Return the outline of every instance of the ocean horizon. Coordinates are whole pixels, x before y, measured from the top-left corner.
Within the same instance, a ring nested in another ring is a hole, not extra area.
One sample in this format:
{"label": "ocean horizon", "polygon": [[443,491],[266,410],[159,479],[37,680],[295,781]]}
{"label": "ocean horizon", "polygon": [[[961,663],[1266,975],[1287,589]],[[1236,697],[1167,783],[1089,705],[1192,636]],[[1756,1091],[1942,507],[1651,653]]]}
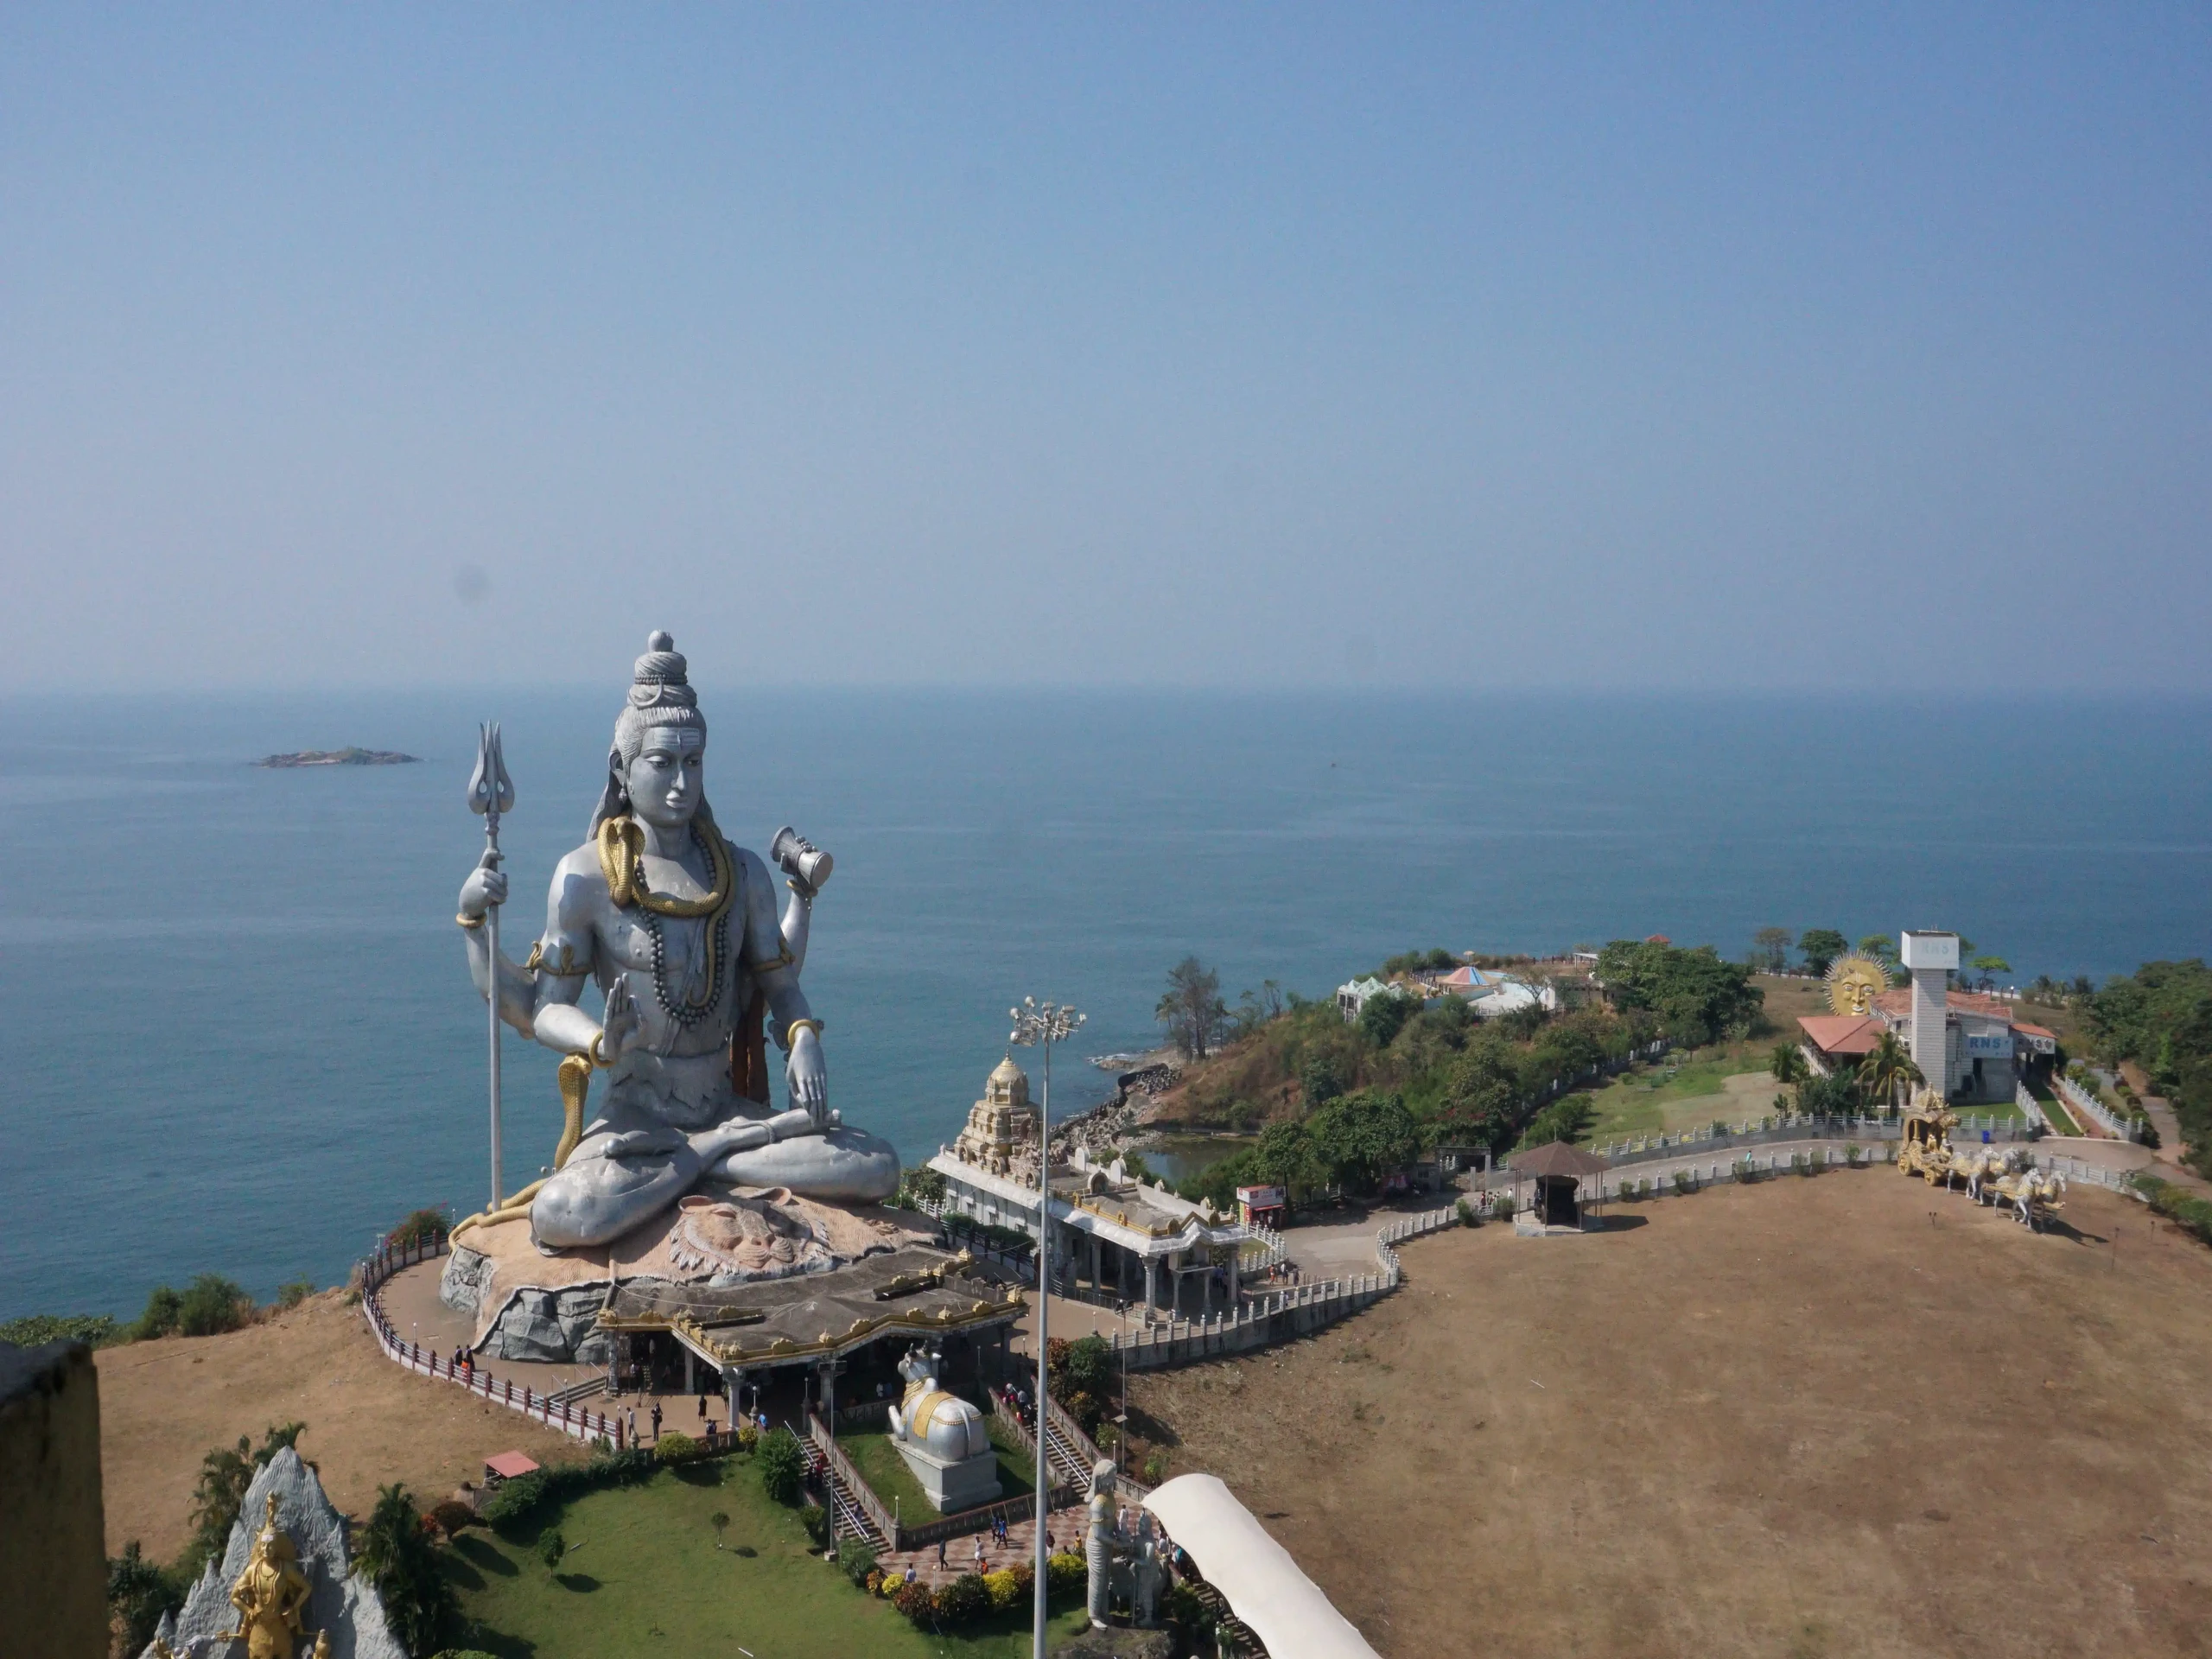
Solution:
{"label": "ocean horizon", "polygon": [[[2212,912],[2212,699],[1590,693],[718,690],[707,683],[708,794],[724,831],[758,851],[788,822],[836,856],[817,912],[804,983],[825,1025],[833,1105],[918,1159],[952,1135],[1005,1046],[1005,1008],[1025,995],[1074,1001],[1090,1022],[1053,1068],[1057,1110],[1094,1104],[1111,1080],[1084,1058],[1154,1046],[1153,1008],[1169,965],[1192,953],[1218,969],[1228,998],[1267,979],[1313,997],[1408,947],[1539,952],[1656,932],[1741,957],[1757,929],[1955,927],[2030,977],[2126,973],[2147,959],[2206,955]],[[514,884],[502,942],[518,960],[536,934],[552,862],[583,837],[621,688],[602,693],[474,690],[0,697],[0,810],[13,857],[0,902],[0,1001],[13,1053],[0,1191],[6,1230],[0,1314],[137,1312],[152,1286],[218,1271],[266,1298],[288,1280],[335,1283],[382,1230],[419,1205],[479,1208],[486,1185],[486,1023],[452,919],[455,892],[483,845],[463,798],[480,719],[500,719],[518,801],[501,836]],[[551,1055],[510,1034],[505,1044],[506,1186],[535,1179],[560,1127]],[[353,745],[418,754],[421,765],[264,771],[262,754]]]}

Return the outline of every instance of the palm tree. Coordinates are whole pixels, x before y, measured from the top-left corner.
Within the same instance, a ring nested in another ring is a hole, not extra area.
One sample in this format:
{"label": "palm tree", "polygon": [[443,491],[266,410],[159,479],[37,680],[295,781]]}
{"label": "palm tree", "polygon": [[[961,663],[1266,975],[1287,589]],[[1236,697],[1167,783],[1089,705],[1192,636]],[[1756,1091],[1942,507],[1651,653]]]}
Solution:
{"label": "palm tree", "polygon": [[1770,1054],[1770,1071],[1777,1083],[1783,1085],[1792,1085],[1804,1082],[1810,1076],[1810,1068],[1802,1047],[1793,1043],[1784,1042],[1777,1045]]}
{"label": "palm tree", "polygon": [[1885,1030],[1875,1046],[1861,1062],[1859,1075],[1869,1097],[1880,1100],[1894,1111],[1899,1088],[1926,1082],[1923,1075],[1894,1031]]}

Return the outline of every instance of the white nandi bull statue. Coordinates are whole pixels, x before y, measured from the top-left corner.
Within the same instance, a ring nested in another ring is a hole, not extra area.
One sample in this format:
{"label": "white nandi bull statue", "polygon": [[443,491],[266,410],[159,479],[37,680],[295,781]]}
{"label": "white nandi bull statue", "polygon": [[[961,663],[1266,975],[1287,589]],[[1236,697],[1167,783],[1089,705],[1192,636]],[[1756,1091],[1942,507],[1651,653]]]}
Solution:
{"label": "white nandi bull statue", "polygon": [[897,1368],[907,1382],[901,1401],[891,1416],[893,1439],[920,1447],[940,1459],[956,1463],[990,1452],[988,1431],[982,1413],[971,1403],[940,1389],[938,1376],[943,1362],[943,1354],[918,1344],[910,1349]]}

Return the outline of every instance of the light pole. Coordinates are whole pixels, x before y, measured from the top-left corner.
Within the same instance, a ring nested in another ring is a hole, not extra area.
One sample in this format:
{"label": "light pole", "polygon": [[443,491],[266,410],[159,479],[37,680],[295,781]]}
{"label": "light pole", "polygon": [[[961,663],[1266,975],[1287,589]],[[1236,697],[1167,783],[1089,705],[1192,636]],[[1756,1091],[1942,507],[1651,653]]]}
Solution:
{"label": "light pole", "polygon": [[1014,1025],[1008,1040],[1017,1046],[1041,1046],[1044,1053],[1043,1087],[1039,1109],[1039,1222],[1038,1248],[1036,1468],[1033,1508],[1034,1535],[1033,1659],[1046,1659],[1048,1609],[1046,1530],[1050,1492],[1047,1350],[1050,1243],[1050,1127],[1049,1103],[1052,1046],[1072,1035],[1086,1018],[1071,1007],[1025,997],[1021,1005],[1008,1010]]}

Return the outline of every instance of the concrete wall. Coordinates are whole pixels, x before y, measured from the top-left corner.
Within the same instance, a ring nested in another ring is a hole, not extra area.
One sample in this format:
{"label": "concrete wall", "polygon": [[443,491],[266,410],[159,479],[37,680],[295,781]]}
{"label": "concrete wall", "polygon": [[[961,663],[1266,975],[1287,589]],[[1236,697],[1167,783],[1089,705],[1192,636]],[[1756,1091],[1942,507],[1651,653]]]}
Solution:
{"label": "concrete wall", "polygon": [[55,1343],[29,1350],[0,1343],[0,1645],[12,1659],[98,1659],[108,1650],[106,1581],[97,1376],[90,1349],[81,1343]]}

